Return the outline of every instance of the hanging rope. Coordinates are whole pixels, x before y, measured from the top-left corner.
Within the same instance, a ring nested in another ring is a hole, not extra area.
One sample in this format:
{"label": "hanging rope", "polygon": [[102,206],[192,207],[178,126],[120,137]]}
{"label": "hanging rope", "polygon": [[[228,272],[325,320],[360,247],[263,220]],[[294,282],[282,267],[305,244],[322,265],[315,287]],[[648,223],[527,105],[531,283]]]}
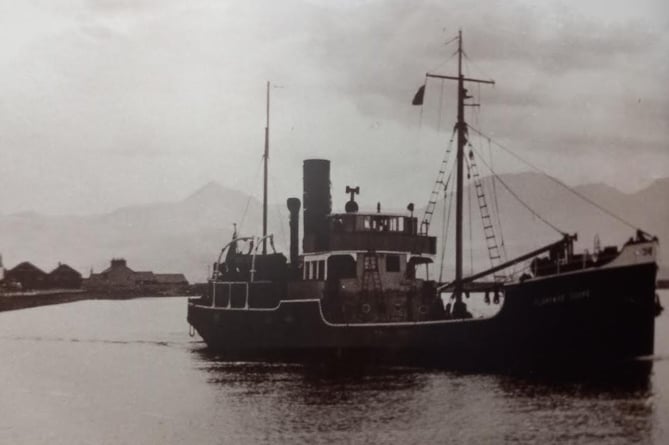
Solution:
{"label": "hanging rope", "polygon": [[515,158],[534,170],[545,176],[552,181],[594,207],[623,224],[635,230],[641,230],[640,228],[616,214],[575,190],[556,178],[550,175],[535,165],[525,160],[509,149],[477,129],[468,125],[469,128],[479,135],[488,139],[494,144],[508,153]]}
{"label": "hanging rope", "polygon": [[[442,214],[442,222],[443,220],[442,229],[442,247],[440,259],[440,270],[438,282],[441,283],[443,278],[444,263],[446,247],[446,241],[448,220],[447,213],[447,207],[449,207],[447,204],[448,195],[444,189],[444,196]],[[449,179],[450,181],[450,174]]]}
{"label": "hanging rope", "polygon": [[[464,57],[464,61],[467,65],[468,70],[472,73],[476,73],[477,72],[481,77],[482,78],[492,78],[485,72],[484,72],[478,64],[468,56],[467,52],[463,49],[462,53]],[[470,68],[475,68],[473,69]],[[480,88],[480,83],[479,86]]]}
{"label": "hanging rope", "polygon": [[[473,243],[472,238],[473,240],[472,219],[472,188],[470,182],[467,187],[468,187],[468,211],[469,233],[469,243],[470,249],[469,247],[470,257],[470,274],[473,274]],[[467,161],[468,179],[471,179],[471,171],[469,163]]]}
{"label": "hanging rope", "polygon": [[[440,261],[440,266],[439,283],[443,282],[443,278],[445,255],[447,244],[447,239],[450,222],[452,203],[453,203],[452,194],[447,191],[453,171],[452,167],[444,187],[444,206],[443,210],[446,215],[445,218],[442,215],[443,225],[442,240],[443,243]],[[448,200],[448,209],[447,214],[446,211],[446,203]],[[450,196],[450,200],[448,199]]]}
{"label": "hanging rope", "polygon": [[441,83],[438,113],[437,130],[438,134],[440,132],[443,103],[444,85],[444,80],[442,80]]}

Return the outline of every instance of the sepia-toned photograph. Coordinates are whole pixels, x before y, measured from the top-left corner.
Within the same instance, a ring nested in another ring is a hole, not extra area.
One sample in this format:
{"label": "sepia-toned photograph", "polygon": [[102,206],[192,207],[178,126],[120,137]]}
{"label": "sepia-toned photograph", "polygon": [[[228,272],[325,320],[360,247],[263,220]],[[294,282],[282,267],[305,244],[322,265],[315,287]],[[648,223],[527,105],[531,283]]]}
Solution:
{"label": "sepia-toned photograph", "polygon": [[669,443],[669,250],[669,83],[669,5],[659,0],[475,0],[29,0],[0,2],[0,443],[33,445],[146,444],[662,444]]}

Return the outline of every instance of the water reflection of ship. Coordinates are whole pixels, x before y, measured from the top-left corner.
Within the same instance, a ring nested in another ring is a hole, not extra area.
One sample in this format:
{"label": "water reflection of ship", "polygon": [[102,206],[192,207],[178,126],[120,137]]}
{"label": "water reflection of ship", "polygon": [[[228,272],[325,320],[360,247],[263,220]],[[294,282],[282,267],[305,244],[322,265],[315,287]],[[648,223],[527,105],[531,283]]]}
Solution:
{"label": "water reflection of ship", "polygon": [[[303,442],[314,441],[308,434],[318,434],[319,441],[358,442],[353,439],[363,432],[375,442],[405,443],[400,440],[380,440],[394,434],[406,435],[427,443],[429,437],[461,439],[463,433],[473,443],[483,430],[502,440],[537,443],[566,442],[651,442],[653,432],[657,430],[657,412],[647,372],[631,372],[611,378],[609,373],[592,373],[591,378],[573,378],[556,373],[550,376],[533,374],[505,375],[454,372],[403,367],[360,367],[320,365],[261,362],[230,362],[205,350],[197,350],[204,361],[201,366],[218,401],[235,412],[250,406],[258,435],[279,435],[304,434]],[[455,428],[462,416],[468,417],[467,428]],[[247,416],[239,416],[240,428],[246,428]],[[491,415],[468,415],[487,410]],[[217,404],[212,410],[221,410]]]}
{"label": "water reflection of ship", "polygon": [[300,364],[261,362],[233,362],[214,357],[202,351],[204,361],[201,367],[207,374],[207,382],[214,390],[225,393],[225,401],[233,406],[257,404],[256,413],[258,425],[273,425],[270,429],[285,428],[284,434],[289,434],[294,430],[311,431],[317,426],[325,432],[331,429],[352,434],[361,429],[364,424],[373,424],[382,419],[396,418],[396,422],[416,424],[426,412],[420,398],[430,394],[430,383],[434,376],[420,370],[403,367],[374,367],[338,366],[333,362],[326,367],[316,363]]}
{"label": "water reflection of ship", "polygon": [[[204,297],[188,301],[188,320],[211,349],[274,358],[344,356],[351,359],[434,362],[448,366],[490,366],[547,362],[565,364],[608,363],[654,353],[654,320],[657,308],[655,290],[657,239],[640,230],[619,250],[615,247],[605,248],[595,256],[574,251],[575,236],[560,231],[560,240],[510,260],[505,259],[495,231],[496,224],[479,175],[464,113],[469,98],[464,82],[492,83],[484,80],[466,78],[462,73],[462,35],[458,39],[459,70],[457,77],[428,74],[426,78],[457,80],[458,92],[457,148],[454,163],[455,237],[455,275],[449,283],[418,276],[417,269],[427,268],[436,254],[436,238],[427,233],[440,191],[452,185],[445,158],[421,223],[414,215],[412,203],[403,214],[359,211],[355,198],[360,188],[346,187],[350,197],[343,213],[333,213],[330,191],[330,161],[317,159],[304,161],[304,216],[303,253],[299,255],[298,232],[300,201],[296,198],[287,199],[290,212],[290,262],[280,253],[267,253],[268,243],[273,250],[273,238],[266,231],[267,185],[265,174],[263,237],[235,237],[219,253]],[[473,183],[480,209],[486,248],[492,266],[488,269],[465,277],[463,270],[463,196],[465,168]],[[464,300],[475,292],[502,304],[498,313],[488,318],[473,318]],[[531,260],[528,271],[519,276],[498,275],[512,267]],[[415,104],[423,103],[424,85],[413,100]],[[269,116],[265,149],[265,164],[267,168]],[[451,296],[446,306],[442,302],[442,292]],[[248,250],[240,251],[242,244],[247,244]]]}

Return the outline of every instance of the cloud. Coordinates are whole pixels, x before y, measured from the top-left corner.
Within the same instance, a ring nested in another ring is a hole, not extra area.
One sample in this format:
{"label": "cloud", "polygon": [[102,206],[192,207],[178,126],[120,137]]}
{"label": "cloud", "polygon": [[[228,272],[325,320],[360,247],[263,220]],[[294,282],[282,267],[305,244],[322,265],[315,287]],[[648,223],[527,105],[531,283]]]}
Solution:
{"label": "cloud", "polygon": [[[583,154],[593,166],[606,156],[603,147],[615,146],[618,153],[650,152],[655,171],[669,170],[666,147],[669,107],[664,89],[669,80],[669,40],[658,3],[607,3],[598,9],[576,3],[497,2],[375,1],[332,2],[292,0],[284,2],[156,1],[81,1],[0,3],[0,85],[0,148],[0,210],[46,208],[53,212],[109,210],[117,206],[184,195],[213,178],[233,187],[254,191],[253,176],[263,146],[266,80],[282,88],[272,89],[271,166],[279,184],[271,199],[299,193],[301,159],[316,156],[330,157],[336,163],[343,184],[366,180],[370,185],[387,176],[404,178],[406,184],[396,197],[382,187],[375,191],[382,199],[415,200],[418,189],[429,191],[432,173],[424,173],[439,159],[454,117],[453,86],[445,83],[442,96],[440,83],[431,83],[423,115],[408,103],[427,70],[454,72],[453,44],[444,45],[461,27],[464,31],[467,74],[496,80],[496,87],[469,88],[483,107],[468,114],[472,122],[529,155],[544,155],[556,165],[567,166],[574,151]],[[76,165],[76,175],[62,175]],[[368,172],[382,161],[384,168]],[[637,168],[635,183],[644,170]],[[623,166],[623,159],[609,162]]]}
{"label": "cloud", "polygon": [[[494,88],[469,86],[482,106],[480,113],[490,131],[524,150],[531,144],[534,150],[558,149],[568,153],[576,150],[597,156],[613,145],[628,156],[640,150],[666,154],[666,141],[669,136],[669,99],[662,91],[667,82],[669,41],[663,27],[653,16],[658,5],[639,5],[629,20],[610,20],[574,13],[573,9],[544,7],[510,2],[486,2],[481,6],[466,2],[412,2],[368,2],[356,8],[354,16],[346,11],[335,11],[329,20],[319,23],[321,37],[310,43],[320,48],[312,52],[321,56],[320,64],[330,72],[331,82],[343,95],[351,97],[361,115],[407,122],[407,105],[425,72],[451,58],[440,71],[455,74],[454,44],[444,45],[461,26],[464,30],[466,73],[479,78],[493,78],[498,82]],[[439,115],[454,121],[454,83],[430,80],[423,122],[431,127],[452,125],[435,119]],[[537,146],[525,141],[551,141]]]}

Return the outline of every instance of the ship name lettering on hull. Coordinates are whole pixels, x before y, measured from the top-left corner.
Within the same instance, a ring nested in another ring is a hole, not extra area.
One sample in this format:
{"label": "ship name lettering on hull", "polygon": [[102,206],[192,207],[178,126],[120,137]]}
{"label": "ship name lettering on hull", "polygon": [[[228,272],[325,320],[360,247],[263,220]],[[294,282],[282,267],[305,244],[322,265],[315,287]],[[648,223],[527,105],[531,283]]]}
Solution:
{"label": "ship name lettering on hull", "polygon": [[581,290],[579,291],[573,291],[566,294],[560,294],[538,298],[533,301],[533,306],[543,306],[557,304],[561,304],[567,301],[579,301],[584,300],[590,298],[590,290]]}

